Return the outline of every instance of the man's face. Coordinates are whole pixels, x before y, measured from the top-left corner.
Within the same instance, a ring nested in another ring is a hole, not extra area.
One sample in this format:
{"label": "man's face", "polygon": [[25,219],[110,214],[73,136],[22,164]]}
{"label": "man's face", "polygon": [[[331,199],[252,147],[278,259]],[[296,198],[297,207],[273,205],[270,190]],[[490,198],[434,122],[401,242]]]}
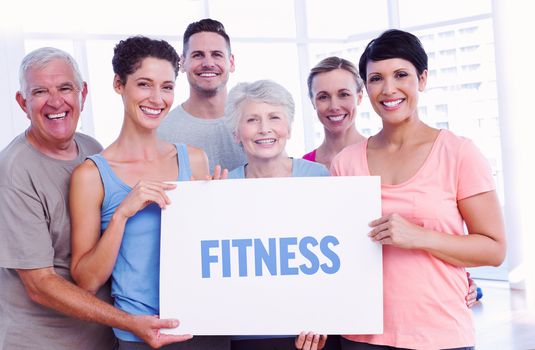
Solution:
{"label": "man's face", "polygon": [[16,97],[19,104],[32,122],[28,133],[38,143],[51,146],[58,145],[71,141],[74,135],[87,93],[87,88],[85,82],[81,90],[76,81],[72,67],[64,59],[54,59],[44,67],[36,68],[30,67],[26,74],[27,91],[25,91],[25,98],[19,91]]}
{"label": "man's face", "polygon": [[230,72],[234,72],[234,57],[230,54],[229,49],[224,38],[219,34],[211,32],[201,32],[193,35],[189,38],[188,45],[188,49],[183,60],[184,63],[182,67],[183,71],[187,73],[187,77],[191,88],[203,94],[211,96],[215,95],[220,91],[225,91]]}

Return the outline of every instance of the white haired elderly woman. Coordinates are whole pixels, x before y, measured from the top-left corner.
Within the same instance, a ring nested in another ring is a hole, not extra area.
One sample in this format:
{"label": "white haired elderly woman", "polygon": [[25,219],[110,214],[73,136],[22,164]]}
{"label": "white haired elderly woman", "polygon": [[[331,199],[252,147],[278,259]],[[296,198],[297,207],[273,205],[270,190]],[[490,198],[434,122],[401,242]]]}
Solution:
{"label": "white haired elderly woman", "polygon": [[[225,113],[232,124],[233,131],[236,141],[242,145],[247,159],[247,163],[229,172],[228,179],[279,177],[329,176],[329,172],[324,165],[301,159],[295,159],[288,156],[285,150],[286,143],[291,134],[291,125],[294,115],[294,102],[290,93],[282,86],[270,80],[261,80],[251,83],[241,83],[235,86],[229,93],[226,104]],[[232,344],[232,350],[251,349],[269,350],[280,349],[319,349],[323,348],[334,349],[340,348],[338,344],[330,338],[326,345],[326,336],[303,332],[295,339],[291,336],[241,336],[233,337]]]}
{"label": "white haired elderly woman", "polygon": [[229,93],[227,100],[225,111],[231,122],[236,141],[242,145],[247,159],[246,164],[233,170],[229,173],[229,178],[251,178],[274,177],[307,176],[328,176],[329,172],[323,165],[301,159],[289,158],[285,150],[286,143],[291,135],[291,124],[293,120],[295,106],[291,94],[282,86],[270,80],[260,80],[252,83],[241,83],[235,86]]}

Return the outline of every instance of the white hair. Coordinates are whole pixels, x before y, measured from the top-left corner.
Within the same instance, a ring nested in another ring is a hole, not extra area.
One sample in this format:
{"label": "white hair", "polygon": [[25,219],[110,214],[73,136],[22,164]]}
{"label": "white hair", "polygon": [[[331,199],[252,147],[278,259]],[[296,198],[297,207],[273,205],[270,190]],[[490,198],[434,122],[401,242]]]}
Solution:
{"label": "white hair", "polygon": [[233,132],[236,134],[239,122],[242,116],[242,106],[245,101],[251,101],[265,103],[272,105],[282,106],[285,111],[285,116],[288,118],[290,126],[293,121],[295,110],[295,103],[289,91],[279,84],[270,80],[259,80],[252,83],[243,82],[238,84],[230,90],[225,107],[225,115],[229,120]]}
{"label": "white hair", "polygon": [[20,92],[24,98],[26,97],[27,91],[27,71],[31,68],[43,68],[49,64],[52,61],[56,59],[61,59],[70,65],[73,71],[76,84],[81,91],[83,87],[83,80],[78,65],[72,56],[68,53],[59,49],[50,47],[44,47],[35,50],[26,55],[22,61],[19,70],[19,74]]}

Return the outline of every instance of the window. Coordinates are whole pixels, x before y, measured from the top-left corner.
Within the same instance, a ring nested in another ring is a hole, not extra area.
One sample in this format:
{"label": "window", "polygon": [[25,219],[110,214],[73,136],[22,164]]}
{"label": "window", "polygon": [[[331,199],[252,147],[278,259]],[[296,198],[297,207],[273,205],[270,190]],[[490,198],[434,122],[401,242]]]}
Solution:
{"label": "window", "polygon": [[459,29],[459,33],[462,35],[472,34],[477,32],[478,31],[478,27],[476,26],[470,26],[472,27],[468,27]]}
{"label": "window", "polygon": [[446,104],[441,104],[439,105],[435,105],[435,110],[440,113],[444,113],[447,114],[448,112],[448,105]]}
{"label": "window", "polygon": [[470,64],[468,65],[462,65],[462,71],[468,72],[473,71],[475,71],[479,69],[481,65],[479,64]]}
{"label": "window", "polygon": [[455,55],[456,51],[455,49],[446,49],[448,50],[443,50],[439,51],[439,54],[442,56],[446,56],[446,57]]}
{"label": "window", "polygon": [[436,124],[436,128],[441,129],[449,129],[449,122],[437,122]]}
{"label": "window", "polygon": [[457,68],[455,67],[449,67],[441,69],[441,74],[448,75],[454,74],[457,73]]}
{"label": "window", "polygon": [[438,33],[439,38],[450,38],[455,36],[455,32],[452,30],[447,31]]}
{"label": "window", "polygon": [[478,45],[471,45],[469,46],[461,47],[460,50],[462,53],[468,53],[476,51],[480,46]]}
{"label": "window", "polygon": [[475,90],[479,89],[481,85],[481,82],[476,82],[474,83],[469,83],[461,84],[461,87],[462,89]]}
{"label": "window", "polygon": [[422,106],[418,107],[418,113],[419,117],[424,118],[426,118],[428,113],[427,112],[427,107],[425,106]]}

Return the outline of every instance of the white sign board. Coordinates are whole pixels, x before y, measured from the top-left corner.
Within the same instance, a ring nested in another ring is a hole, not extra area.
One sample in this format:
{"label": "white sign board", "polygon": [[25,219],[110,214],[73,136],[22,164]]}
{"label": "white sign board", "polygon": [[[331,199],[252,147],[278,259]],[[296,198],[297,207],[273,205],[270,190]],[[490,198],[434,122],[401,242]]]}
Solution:
{"label": "white sign board", "polygon": [[325,334],[382,334],[383,319],[382,268],[382,247],[371,241],[367,234],[370,230],[368,222],[381,216],[380,177],[307,177],[180,182],[175,190],[168,193],[172,202],[162,213],[160,281],[160,317],[180,319],[180,326],[169,333],[203,335],[294,335],[304,331],[313,331]]}

